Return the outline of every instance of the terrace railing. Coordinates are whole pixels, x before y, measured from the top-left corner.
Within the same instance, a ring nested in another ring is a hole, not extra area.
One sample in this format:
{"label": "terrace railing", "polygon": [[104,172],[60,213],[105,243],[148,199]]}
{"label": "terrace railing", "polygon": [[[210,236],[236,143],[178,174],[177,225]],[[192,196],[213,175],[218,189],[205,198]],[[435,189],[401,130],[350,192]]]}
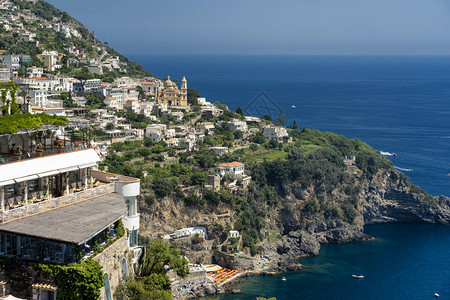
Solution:
{"label": "terrace railing", "polygon": [[71,146],[67,146],[65,147],[52,149],[39,152],[32,152],[14,156],[6,157],[1,157],[0,155],[0,165],[2,164],[6,164],[23,160],[40,157],[52,155],[61,153],[65,153],[77,151],[92,148],[92,146],[88,144],[81,144],[83,145]]}
{"label": "terrace railing", "polygon": [[2,224],[18,220],[35,215],[39,214],[44,213],[51,210],[61,208],[87,200],[97,197],[112,193],[114,192],[114,183],[109,183],[101,186],[70,194],[56,198],[53,198],[35,203],[0,212],[0,224]]}

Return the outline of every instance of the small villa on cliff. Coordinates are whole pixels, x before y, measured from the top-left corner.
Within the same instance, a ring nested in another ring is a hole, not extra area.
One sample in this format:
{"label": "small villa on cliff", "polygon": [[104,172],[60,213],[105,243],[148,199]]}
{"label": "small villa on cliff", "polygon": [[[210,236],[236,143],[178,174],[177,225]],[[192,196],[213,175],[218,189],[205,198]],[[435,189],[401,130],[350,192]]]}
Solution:
{"label": "small villa on cliff", "polygon": [[218,165],[215,169],[215,173],[220,174],[218,175],[224,176],[225,174],[229,174],[233,177],[235,178],[239,178],[244,176],[245,166],[244,164],[236,161],[229,163],[223,163]]}

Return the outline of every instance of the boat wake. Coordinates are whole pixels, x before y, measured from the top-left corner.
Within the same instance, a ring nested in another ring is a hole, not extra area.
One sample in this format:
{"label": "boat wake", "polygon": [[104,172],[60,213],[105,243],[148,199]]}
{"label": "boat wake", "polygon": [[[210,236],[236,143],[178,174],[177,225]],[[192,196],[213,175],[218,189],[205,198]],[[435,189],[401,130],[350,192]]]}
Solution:
{"label": "boat wake", "polygon": [[401,167],[394,166],[395,169],[406,172],[413,172],[413,170],[411,169],[399,168]]}
{"label": "boat wake", "polygon": [[396,153],[392,153],[383,151],[379,151],[380,154],[384,156],[391,156],[396,157],[397,155]]}

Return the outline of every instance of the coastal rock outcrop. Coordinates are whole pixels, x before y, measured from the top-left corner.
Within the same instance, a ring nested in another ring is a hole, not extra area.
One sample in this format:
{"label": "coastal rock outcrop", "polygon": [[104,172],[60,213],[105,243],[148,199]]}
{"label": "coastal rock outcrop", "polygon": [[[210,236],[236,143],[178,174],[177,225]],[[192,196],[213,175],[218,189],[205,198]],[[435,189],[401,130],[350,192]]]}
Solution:
{"label": "coastal rock outcrop", "polygon": [[450,198],[442,196],[438,197],[431,197],[416,186],[407,181],[403,174],[395,170],[380,170],[375,176],[368,178],[360,176],[356,183],[361,186],[357,198],[357,213],[354,217],[353,222],[344,222],[340,216],[330,218],[320,208],[313,212],[305,211],[305,201],[312,199],[321,203],[333,203],[336,208],[347,196],[341,192],[342,187],[336,187],[333,192],[325,195],[316,192],[311,188],[301,190],[301,198],[297,198],[300,189],[294,183],[291,190],[287,186],[282,187],[287,191],[284,204],[289,203],[290,209],[280,209],[280,218],[283,222],[284,230],[281,240],[274,243],[263,243],[261,250],[262,254],[271,259],[270,267],[266,271],[280,272],[299,268],[298,258],[306,256],[317,255],[320,249],[320,244],[331,243],[344,243],[354,241],[366,241],[374,238],[363,232],[364,225],[376,223],[405,222],[440,223],[446,224],[450,223]]}
{"label": "coastal rock outcrop", "polygon": [[[183,248],[190,259],[195,261],[199,259],[204,263],[215,262],[219,256],[223,264],[228,267],[238,266],[268,274],[302,268],[298,261],[300,257],[318,255],[322,243],[344,243],[352,241],[365,241],[373,238],[363,233],[364,225],[376,223],[401,222],[450,223],[450,199],[444,196],[432,197],[416,186],[410,183],[402,173],[394,169],[380,169],[371,176],[367,176],[353,164],[349,164],[345,171],[353,177],[351,185],[338,184],[330,188],[314,185],[303,187],[297,182],[285,183],[280,188],[279,194],[283,196],[277,204],[269,208],[264,219],[266,228],[259,233],[263,236],[272,236],[258,243],[258,251],[265,260],[265,269],[247,258],[234,255],[220,256],[214,254],[218,249],[211,245],[201,248],[187,246]],[[148,206],[141,198],[142,216],[141,231],[145,235],[155,237],[164,235],[186,226],[204,226],[210,232],[218,224],[224,228],[232,228],[237,216],[231,206],[224,203],[206,208],[187,207],[184,202],[173,198],[166,197]]]}

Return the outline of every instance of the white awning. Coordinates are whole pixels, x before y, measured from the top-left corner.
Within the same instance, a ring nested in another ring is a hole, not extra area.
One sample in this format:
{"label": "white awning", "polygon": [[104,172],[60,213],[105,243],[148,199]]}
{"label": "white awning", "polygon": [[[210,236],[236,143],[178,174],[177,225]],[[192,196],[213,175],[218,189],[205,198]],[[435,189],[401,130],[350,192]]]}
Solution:
{"label": "white awning", "polygon": [[87,149],[72,152],[62,153],[30,159],[27,159],[11,163],[0,165],[0,182],[36,175],[41,178],[58,174],[61,173],[57,170],[66,170],[68,169],[75,170],[79,168],[79,166],[90,165],[97,165],[95,164],[101,160],[94,149]]}
{"label": "white awning", "polygon": [[77,167],[79,166],[70,166],[72,167],[68,167],[63,169],[58,169],[58,170],[60,173],[64,173],[80,169]]}
{"label": "white awning", "polygon": [[79,170],[80,169],[84,169],[85,168],[92,167],[96,166],[96,163],[86,163],[88,164],[78,165]]}
{"label": "white awning", "polygon": [[0,186],[4,186],[12,184],[16,183],[15,182],[14,180],[4,180],[6,181],[1,181],[0,184]]}
{"label": "white awning", "polygon": [[14,180],[16,183],[21,182],[27,181],[35,179],[39,178],[38,177],[37,175],[31,175],[29,176],[23,177],[15,179]]}
{"label": "white awning", "polygon": [[58,170],[54,170],[52,171],[46,172],[38,174],[37,174],[39,178],[44,178],[49,176],[56,175],[60,173]]}

